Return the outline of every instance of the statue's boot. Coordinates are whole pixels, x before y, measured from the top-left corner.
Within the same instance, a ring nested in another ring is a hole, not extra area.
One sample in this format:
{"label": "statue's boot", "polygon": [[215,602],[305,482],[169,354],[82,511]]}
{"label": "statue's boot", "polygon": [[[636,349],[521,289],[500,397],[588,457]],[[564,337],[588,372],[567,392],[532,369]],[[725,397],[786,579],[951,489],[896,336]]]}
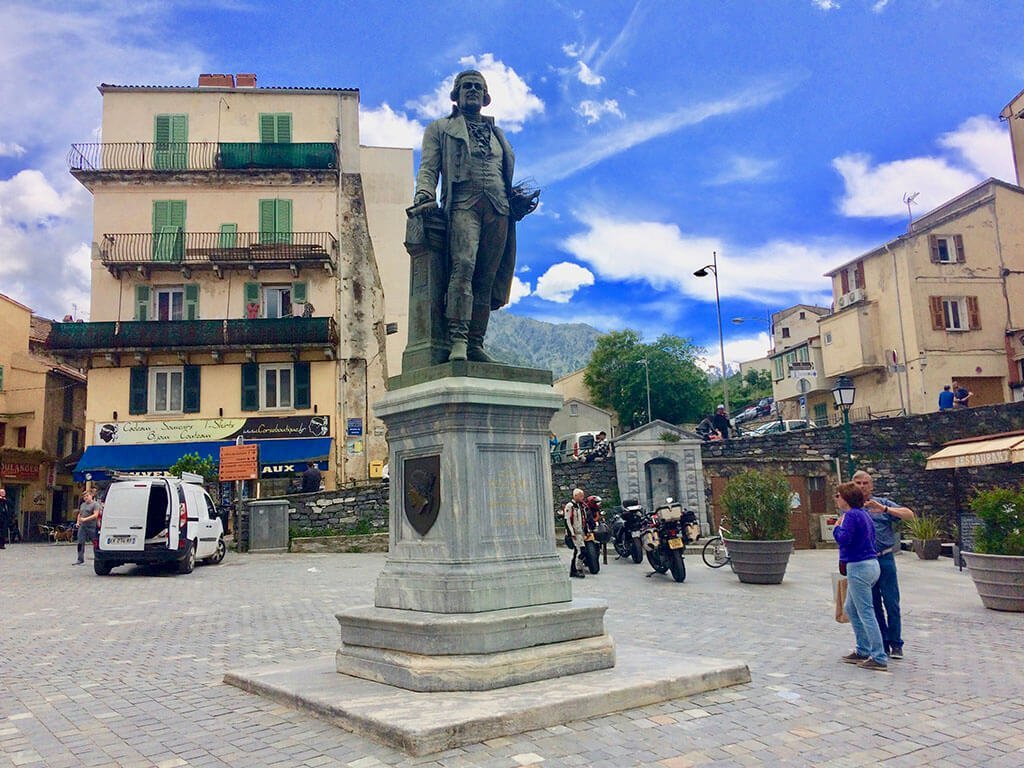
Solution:
{"label": "statue's boot", "polygon": [[449,362],[467,360],[468,354],[468,324],[464,322],[449,320],[449,328],[450,350],[448,358]]}
{"label": "statue's boot", "polygon": [[488,305],[474,305],[472,320],[468,328],[468,347],[467,354],[470,361],[489,363],[497,362],[484,351],[483,344],[489,319],[490,309]]}

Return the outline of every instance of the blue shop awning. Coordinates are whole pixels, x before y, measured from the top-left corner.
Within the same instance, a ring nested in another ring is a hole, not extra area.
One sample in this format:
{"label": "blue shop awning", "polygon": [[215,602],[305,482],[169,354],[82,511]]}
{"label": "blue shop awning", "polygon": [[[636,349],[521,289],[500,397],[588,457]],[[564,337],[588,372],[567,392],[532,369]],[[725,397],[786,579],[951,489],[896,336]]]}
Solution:
{"label": "blue shop awning", "polygon": [[[235,441],[204,441],[198,442],[158,443],[113,446],[97,445],[88,447],[74,469],[73,476],[75,481],[106,481],[116,472],[132,473],[164,472],[186,454],[198,453],[201,459],[208,457],[218,464],[220,448],[235,445]],[[260,467],[290,467],[274,474],[303,471],[310,462],[319,464],[330,457],[332,437],[263,440],[247,441],[260,445]]]}

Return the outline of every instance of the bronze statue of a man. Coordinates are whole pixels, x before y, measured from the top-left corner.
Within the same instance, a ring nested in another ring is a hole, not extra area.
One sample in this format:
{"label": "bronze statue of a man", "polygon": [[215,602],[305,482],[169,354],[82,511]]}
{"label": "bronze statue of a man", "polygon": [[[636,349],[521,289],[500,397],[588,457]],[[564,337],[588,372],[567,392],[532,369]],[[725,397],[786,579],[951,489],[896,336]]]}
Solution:
{"label": "bronze statue of a man", "polygon": [[[450,344],[449,361],[495,362],[484,352],[483,343],[491,311],[508,304],[515,264],[514,211],[509,208],[518,194],[513,191],[514,153],[504,134],[491,117],[482,115],[480,110],[491,102],[486,83],[480,71],[468,70],[457,75],[450,96],[454,104],[450,116],[433,121],[425,131],[414,200],[416,206],[434,201],[440,179],[441,183],[440,204],[447,218],[449,279],[445,312]],[[537,207],[535,195],[530,206],[522,215]]]}

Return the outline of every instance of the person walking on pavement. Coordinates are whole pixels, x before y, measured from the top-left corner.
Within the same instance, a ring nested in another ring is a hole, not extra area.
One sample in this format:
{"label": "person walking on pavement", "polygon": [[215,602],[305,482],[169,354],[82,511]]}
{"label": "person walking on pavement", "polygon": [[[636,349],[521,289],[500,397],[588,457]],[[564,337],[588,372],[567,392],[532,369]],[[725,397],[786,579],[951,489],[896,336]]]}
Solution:
{"label": "person walking on pavement", "polygon": [[572,499],[563,507],[563,515],[566,529],[565,540],[566,547],[573,549],[570,570],[570,577],[585,578],[582,557],[582,550],[585,545],[586,513],[584,500],[585,495],[582,489],[576,488],[572,494]]}
{"label": "person walking on pavement", "polygon": [[0,549],[6,549],[6,539],[12,516],[12,511],[10,501],[6,498],[6,489],[0,488]]}
{"label": "person walking on pavement", "polygon": [[856,646],[853,652],[842,657],[843,662],[857,664],[862,668],[874,671],[888,671],[888,657],[883,646],[882,635],[873,610],[871,592],[880,575],[880,570],[876,553],[874,524],[863,508],[866,497],[856,483],[850,482],[839,485],[834,498],[841,514],[834,535],[839,547],[839,562],[845,565],[848,587],[844,608],[849,618],[855,637]]}
{"label": "person walking on pavement", "polygon": [[86,542],[92,542],[97,535],[99,514],[102,510],[102,504],[95,500],[94,491],[87,490],[82,493],[82,500],[77,517],[78,528],[77,537],[77,551],[78,559],[73,565],[84,564],[84,550]]}
{"label": "person walking on pavement", "polygon": [[938,407],[940,411],[952,410],[954,406],[954,395],[949,385],[944,385],[943,390],[938,397]]}
{"label": "person walking on pavement", "polygon": [[861,490],[865,496],[864,508],[870,516],[875,528],[875,542],[877,547],[880,576],[872,591],[875,615],[882,635],[885,649],[891,658],[903,659],[903,644],[898,577],[895,560],[895,553],[900,544],[896,528],[900,521],[914,518],[916,514],[909,508],[901,506],[891,499],[874,496],[874,485],[872,477],[866,471],[860,470],[854,473],[852,480]]}

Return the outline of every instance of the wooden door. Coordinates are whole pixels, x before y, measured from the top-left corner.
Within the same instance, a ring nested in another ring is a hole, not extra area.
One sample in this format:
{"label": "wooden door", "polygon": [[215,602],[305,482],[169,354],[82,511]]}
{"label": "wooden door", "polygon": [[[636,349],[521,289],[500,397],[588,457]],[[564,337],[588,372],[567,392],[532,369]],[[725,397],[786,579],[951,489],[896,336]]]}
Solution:
{"label": "wooden door", "polygon": [[792,492],[790,508],[791,533],[795,541],[794,545],[795,549],[811,549],[809,526],[810,520],[811,500],[807,485],[807,478],[802,476],[786,476]]}
{"label": "wooden door", "polygon": [[1001,377],[961,377],[956,380],[972,394],[969,401],[970,407],[985,405],[999,404],[1004,402],[1003,381]]}

